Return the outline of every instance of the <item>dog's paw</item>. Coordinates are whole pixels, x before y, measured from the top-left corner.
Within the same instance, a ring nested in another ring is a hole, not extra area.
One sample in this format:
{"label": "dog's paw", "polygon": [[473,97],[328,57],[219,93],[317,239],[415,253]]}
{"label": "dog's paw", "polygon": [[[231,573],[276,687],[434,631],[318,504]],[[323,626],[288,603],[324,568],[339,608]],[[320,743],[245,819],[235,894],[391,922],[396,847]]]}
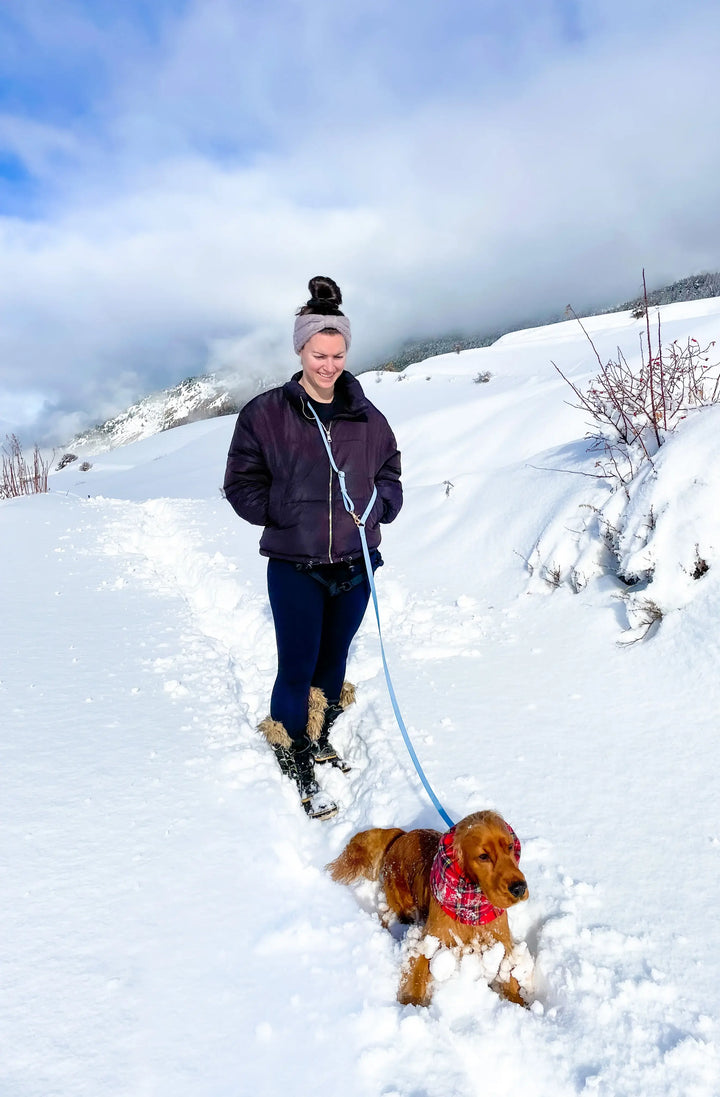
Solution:
{"label": "dog's paw", "polygon": [[501,998],[522,1006],[529,1009],[529,1002],[523,990],[513,976],[508,981],[504,982],[497,981],[490,986]]}
{"label": "dog's paw", "polygon": [[401,985],[398,991],[397,998],[398,1003],[402,1005],[410,1005],[418,1007],[427,1007],[430,1003],[432,995],[429,987],[424,994],[420,995],[409,989],[405,988]]}
{"label": "dog's paw", "polygon": [[429,960],[423,955],[417,955],[410,959],[401,974],[397,997],[398,1002],[403,1005],[428,1006],[432,996],[432,979]]}
{"label": "dog's paw", "polygon": [[500,968],[499,975],[500,980],[504,983],[514,982],[519,988],[522,1004],[527,1005],[532,1002],[534,990],[534,961],[525,942],[519,942],[514,945],[512,952],[506,956]]}

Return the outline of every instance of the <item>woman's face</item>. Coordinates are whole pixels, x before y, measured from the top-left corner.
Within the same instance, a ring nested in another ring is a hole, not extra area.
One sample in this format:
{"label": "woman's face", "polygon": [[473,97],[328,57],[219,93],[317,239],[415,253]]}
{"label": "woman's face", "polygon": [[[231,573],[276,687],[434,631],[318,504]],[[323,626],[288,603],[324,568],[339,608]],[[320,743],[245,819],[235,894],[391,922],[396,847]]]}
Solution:
{"label": "woman's face", "polygon": [[311,337],[305,344],[300,352],[300,359],[303,375],[300,382],[310,396],[322,402],[330,402],[333,397],[335,383],[345,367],[346,349],[344,337],[339,333],[325,333],[319,332]]}

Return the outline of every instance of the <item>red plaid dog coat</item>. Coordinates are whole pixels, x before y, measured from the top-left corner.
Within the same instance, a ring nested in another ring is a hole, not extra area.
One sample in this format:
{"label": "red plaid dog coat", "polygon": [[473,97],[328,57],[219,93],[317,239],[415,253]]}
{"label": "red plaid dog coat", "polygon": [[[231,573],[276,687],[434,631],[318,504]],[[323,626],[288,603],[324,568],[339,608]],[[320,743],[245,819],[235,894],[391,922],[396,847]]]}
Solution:
{"label": "red plaid dog coat", "polygon": [[[433,896],[445,912],[455,920],[467,925],[484,925],[494,920],[504,911],[492,905],[478,886],[463,875],[461,869],[454,856],[453,845],[455,828],[451,828],[442,838],[431,868],[430,885]],[[515,860],[519,863],[521,848],[520,842],[512,828],[508,826],[514,845]]]}

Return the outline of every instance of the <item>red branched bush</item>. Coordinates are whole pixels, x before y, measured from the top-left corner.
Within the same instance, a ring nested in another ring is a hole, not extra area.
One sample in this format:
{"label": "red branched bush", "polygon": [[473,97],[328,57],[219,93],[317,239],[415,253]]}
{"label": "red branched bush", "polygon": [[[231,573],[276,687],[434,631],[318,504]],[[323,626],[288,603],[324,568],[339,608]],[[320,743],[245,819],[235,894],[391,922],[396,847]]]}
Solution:
{"label": "red branched bush", "polygon": [[0,485],[0,499],[47,492],[49,463],[42,455],[36,445],[29,460],[25,457],[19,440],[15,434],[7,436],[0,452],[1,458]]}
{"label": "red branched bush", "polygon": [[716,366],[709,366],[709,353],[715,342],[702,348],[696,339],[690,337],[684,345],[676,341],[662,348],[660,316],[658,311],[656,341],[653,342],[644,273],[646,337],[641,337],[641,367],[632,369],[619,347],[616,359],[603,363],[591,338],[579,319],[575,317],[586,336],[599,363],[600,371],[584,392],[553,363],[558,372],[572,389],[577,399],[576,406],[589,413],[594,428],[589,436],[593,441],[593,447],[604,454],[598,461],[599,474],[626,483],[633,479],[642,463],[651,459],[665,440],[692,408],[720,402],[720,376]]}

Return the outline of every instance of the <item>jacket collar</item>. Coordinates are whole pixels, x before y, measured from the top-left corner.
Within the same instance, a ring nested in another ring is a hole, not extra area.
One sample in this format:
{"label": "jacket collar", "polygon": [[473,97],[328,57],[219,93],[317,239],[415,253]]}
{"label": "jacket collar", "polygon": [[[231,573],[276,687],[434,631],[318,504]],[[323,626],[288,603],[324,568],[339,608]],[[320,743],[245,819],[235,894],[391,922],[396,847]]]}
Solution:
{"label": "jacket collar", "polygon": [[[335,383],[335,394],[341,398],[343,410],[338,414],[338,418],[366,421],[369,403],[360,384],[355,377],[345,369],[340,375]],[[283,385],[283,393],[292,406],[304,417],[308,416],[314,422],[311,412],[306,412],[306,404],[309,396],[299,383],[303,371],[298,371],[291,379]]]}

